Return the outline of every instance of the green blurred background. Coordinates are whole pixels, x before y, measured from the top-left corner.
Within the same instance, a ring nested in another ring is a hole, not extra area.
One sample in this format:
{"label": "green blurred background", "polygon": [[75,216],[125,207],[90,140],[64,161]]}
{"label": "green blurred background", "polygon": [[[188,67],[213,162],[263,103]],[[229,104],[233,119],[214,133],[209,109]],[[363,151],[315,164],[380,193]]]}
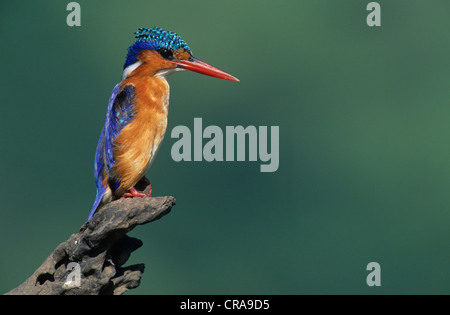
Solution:
{"label": "green blurred background", "polygon": [[[238,84],[186,72],[170,76],[171,96],[168,133],[149,175],[155,196],[174,195],[178,201],[172,212],[160,221],[134,229],[130,235],[141,239],[145,245],[133,254],[128,264],[144,262],[147,266],[140,287],[127,294],[450,294],[450,193],[450,36],[450,1],[381,1],[382,26],[374,29],[366,25],[366,0],[290,1],[80,1],[82,27],[66,26],[66,1],[3,1],[0,5],[1,67],[0,144],[0,294],[22,283],[58,245],[83,225],[95,196],[93,173],[94,153],[112,88],[120,79],[126,52],[138,27],[159,26],[179,33],[192,49],[195,56],[240,78]],[[177,125],[193,126],[193,117],[203,117],[203,125],[280,126],[280,167],[276,173],[259,173],[259,162],[174,162],[169,154],[174,141],[169,132]],[[373,288],[366,286],[367,264],[374,261],[380,263],[382,287]]]}

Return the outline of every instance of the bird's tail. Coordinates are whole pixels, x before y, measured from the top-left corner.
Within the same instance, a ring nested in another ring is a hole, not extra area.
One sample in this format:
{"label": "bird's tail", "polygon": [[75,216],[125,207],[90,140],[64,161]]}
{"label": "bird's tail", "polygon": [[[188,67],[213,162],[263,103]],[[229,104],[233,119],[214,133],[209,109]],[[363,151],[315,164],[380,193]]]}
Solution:
{"label": "bird's tail", "polygon": [[96,199],[95,200],[92,208],[88,218],[86,221],[87,222],[89,221],[99,207],[102,201],[105,194],[105,189],[102,190],[98,189],[97,188],[97,192]]}

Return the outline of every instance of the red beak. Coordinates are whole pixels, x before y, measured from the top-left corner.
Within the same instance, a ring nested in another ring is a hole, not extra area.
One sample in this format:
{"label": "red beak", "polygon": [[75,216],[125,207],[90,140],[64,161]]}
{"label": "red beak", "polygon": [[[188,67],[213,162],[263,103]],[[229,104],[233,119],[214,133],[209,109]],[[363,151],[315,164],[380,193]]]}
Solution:
{"label": "red beak", "polygon": [[206,63],[195,58],[191,56],[190,60],[183,60],[171,61],[174,63],[187,70],[193,71],[202,74],[217,78],[222,79],[233,81],[238,81],[240,80],[231,75]]}

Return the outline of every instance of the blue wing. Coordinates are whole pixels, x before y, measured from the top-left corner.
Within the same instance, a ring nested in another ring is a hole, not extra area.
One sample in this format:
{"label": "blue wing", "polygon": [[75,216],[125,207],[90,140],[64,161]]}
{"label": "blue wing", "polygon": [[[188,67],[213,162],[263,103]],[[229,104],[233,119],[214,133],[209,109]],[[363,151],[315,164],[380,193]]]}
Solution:
{"label": "blue wing", "polygon": [[119,82],[114,88],[109,101],[105,123],[98,141],[95,158],[95,180],[97,188],[97,195],[87,221],[91,220],[90,219],[101,204],[104,195],[108,187],[104,185],[105,181],[105,177],[107,177],[106,183],[113,192],[117,189],[120,184],[120,178],[113,175],[112,168],[115,163],[114,150],[115,145],[114,141],[120,133],[123,128],[132,120],[134,115],[135,93],[135,89],[133,85],[122,86]]}

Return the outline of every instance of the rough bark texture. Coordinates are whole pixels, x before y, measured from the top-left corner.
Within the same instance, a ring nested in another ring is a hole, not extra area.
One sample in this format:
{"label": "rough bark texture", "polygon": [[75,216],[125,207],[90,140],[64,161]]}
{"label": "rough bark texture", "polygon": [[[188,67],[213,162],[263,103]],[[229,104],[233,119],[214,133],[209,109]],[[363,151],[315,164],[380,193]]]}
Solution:
{"label": "rough bark texture", "polygon": [[[142,241],[125,235],[135,227],[154,221],[169,213],[175,202],[174,197],[122,198],[106,205],[95,214],[88,223],[84,224],[76,234],[72,234],[68,240],[58,245],[54,251],[34,273],[21,285],[5,294],[18,295],[77,295],[81,294],[90,295],[117,295],[139,286],[141,277],[144,270],[144,264],[138,264],[126,267],[122,267],[128,259],[131,253],[142,245]],[[80,272],[79,284],[75,275],[77,267]]]}

